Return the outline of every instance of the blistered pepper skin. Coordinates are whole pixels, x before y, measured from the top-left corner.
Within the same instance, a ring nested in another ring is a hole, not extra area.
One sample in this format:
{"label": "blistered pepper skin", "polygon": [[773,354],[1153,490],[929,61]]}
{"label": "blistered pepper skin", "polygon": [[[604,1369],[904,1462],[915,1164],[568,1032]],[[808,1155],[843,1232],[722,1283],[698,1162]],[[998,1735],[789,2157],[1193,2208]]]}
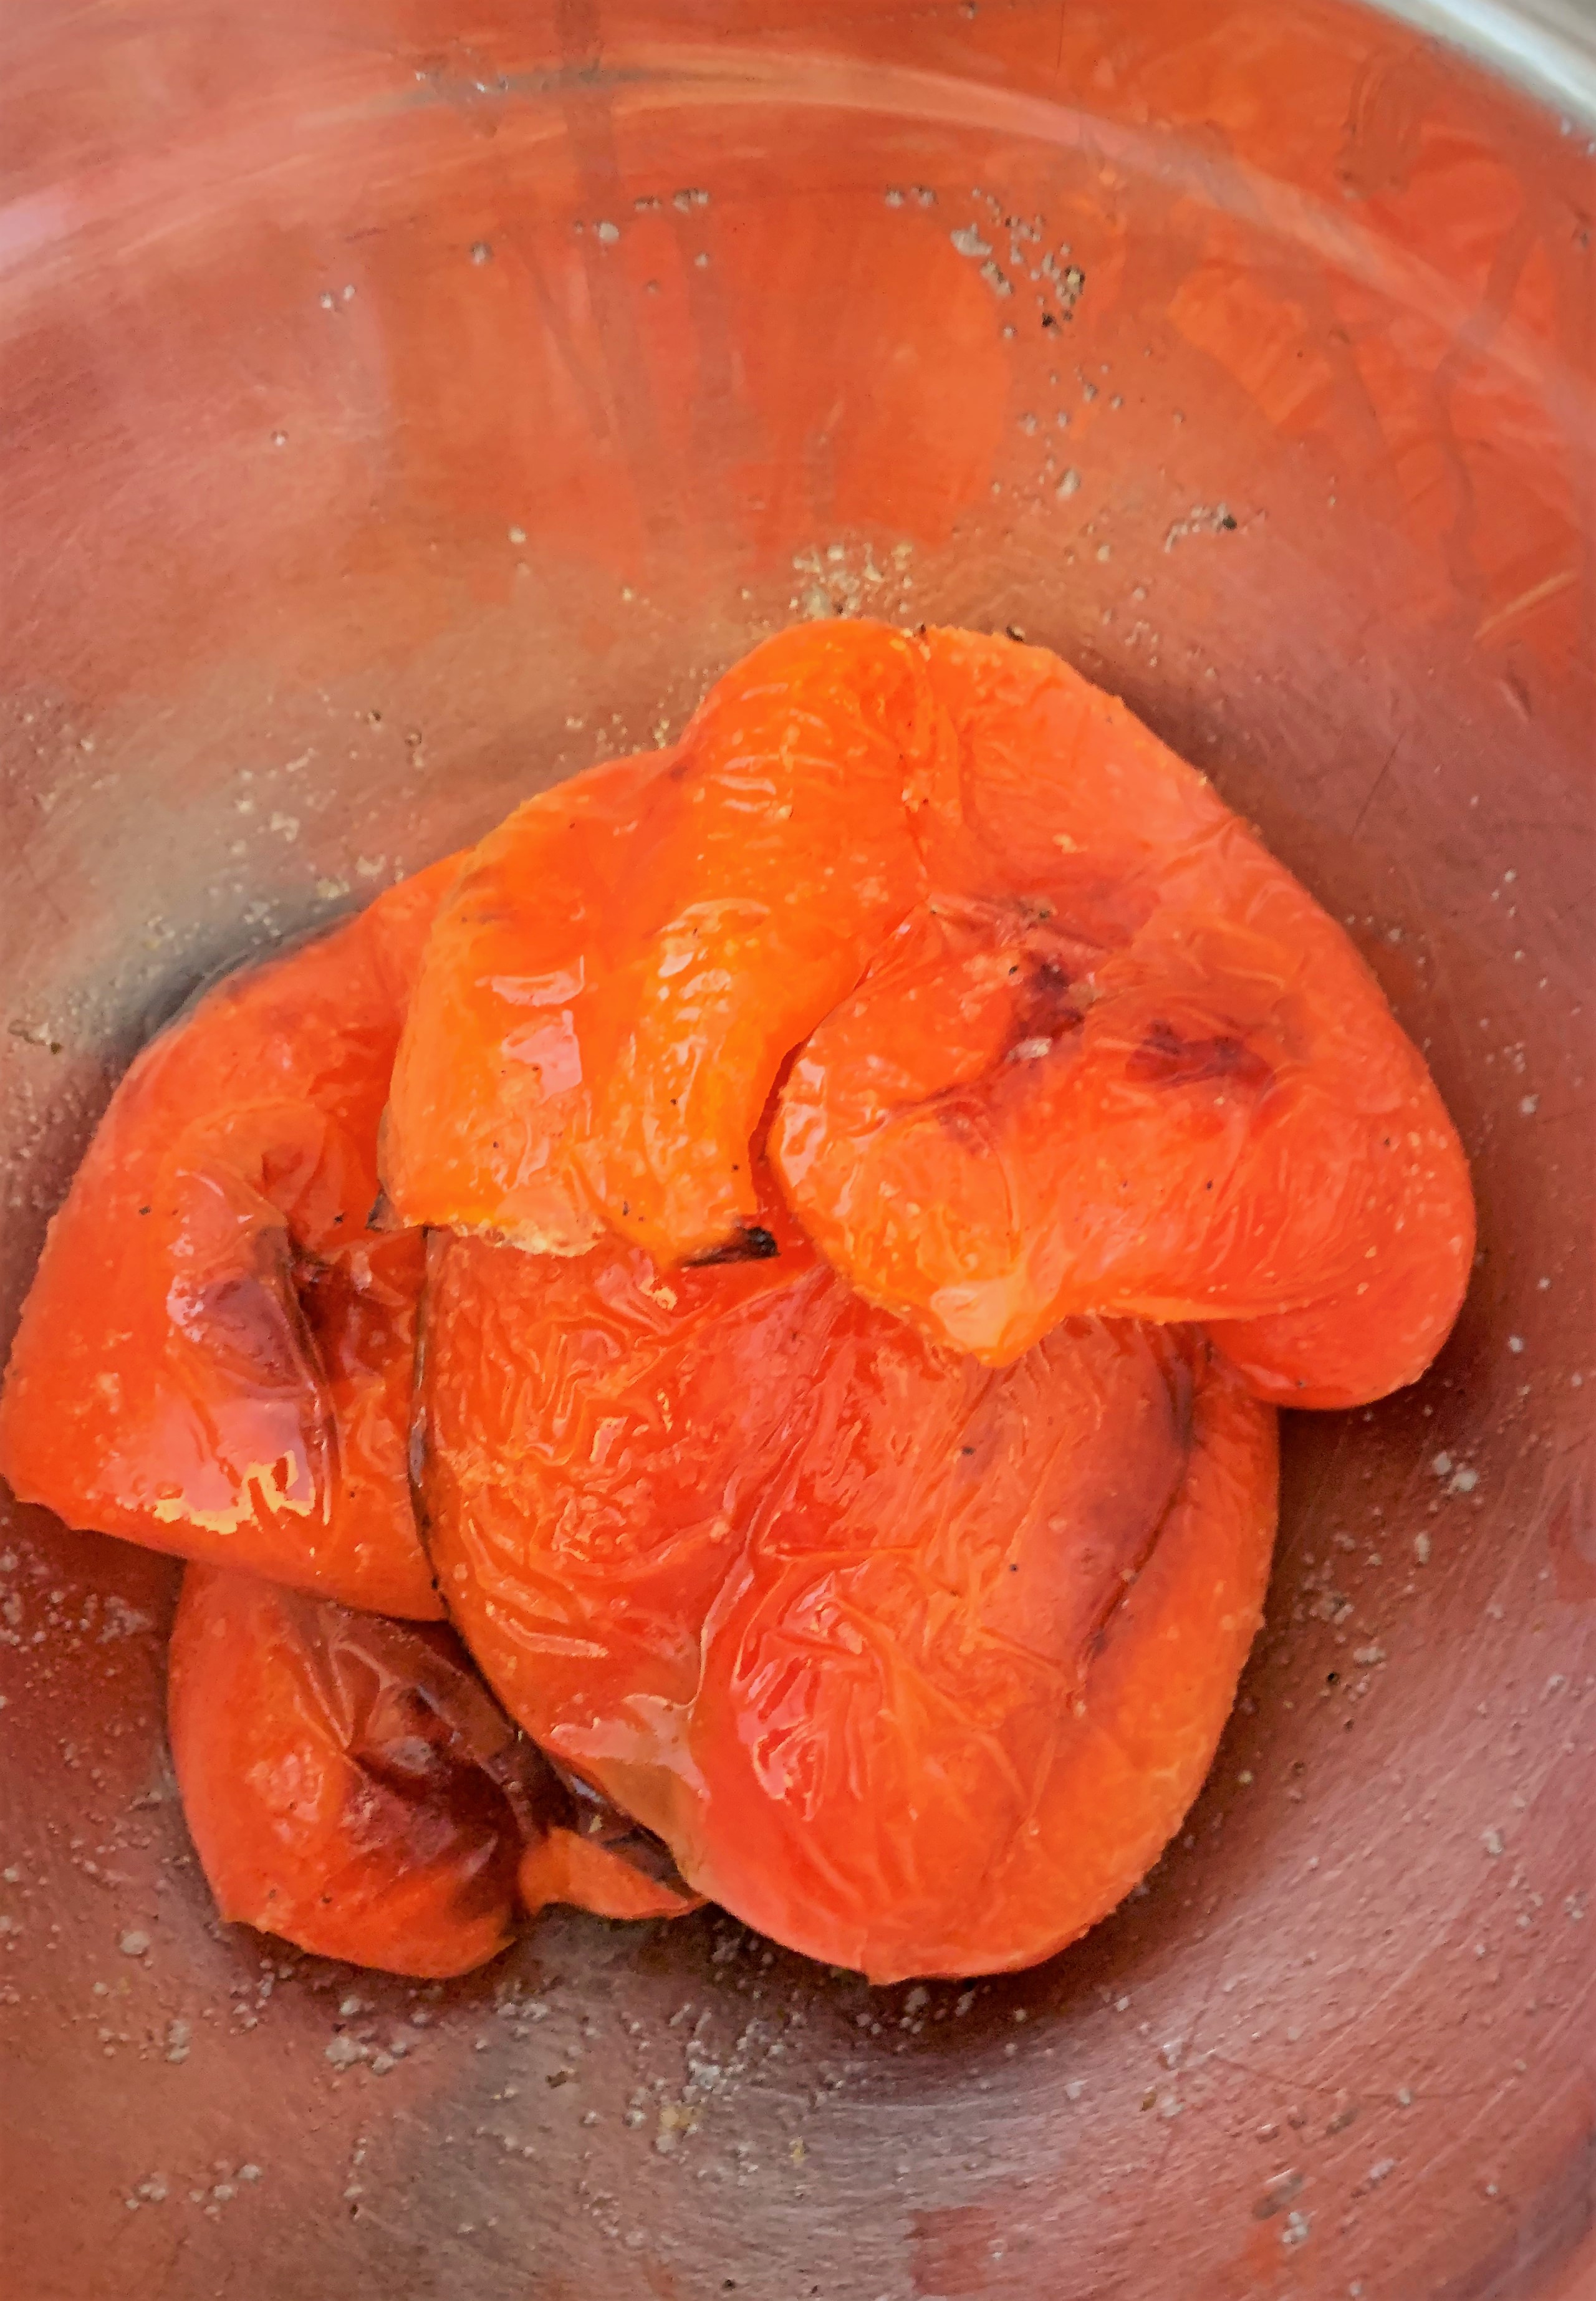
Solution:
{"label": "blistered pepper skin", "polygon": [[1416,1379],[1450,1330],[1466,1284],[1475,1241],[1472,1191],[1461,1145],[1424,1063],[1344,933],[1196,774],[1113,699],[1043,650],[956,631],[922,635],[932,688],[957,739],[960,841],[932,855],[932,891],[882,948],[864,980],[812,1033],[792,1066],[772,1136],[772,1159],[797,1215],[823,1250],[865,1296],[992,1364],[1008,1363],[1068,1314],[1203,1322],[1259,1397],[1308,1408],[1358,1405]]}
{"label": "blistered pepper skin", "polygon": [[[1211,1761],[1261,1609],[1277,1510],[1274,1404],[1347,1407],[1417,1378],[1457,1316],[1475,1246],[1467,1165],[1433,1082],[1348,939],[1210,789],[1124,709],[1044,651],[963,632],[847,623],[782,632],[726,674],[671,749],[613,762],[528,803],[469,856],[396,890],[323,941],[221,986],[133,1066],[53,1227],[0,1402],[0,1468],[71,1520],[292,1584],[192,1565],[173,1641],[172,1740],[197,1845],[223,1910],[330,1954],[438,1976],[495,1955],[521,1913],[564,1898],[612,1917],[674,1917],[709,1897],[791,1946],[881,1980],[1001,1970],[1047,1957],[1115,1906],[1177,1829]],[[504,1711],[451,1636],[331,1602],[456,1622]]]}
{"label": "blistered pepper skin", "polygon": [[419,1234],[373,1226],[377,1137],[407,990],[434,911],[456,867],[452,858],[390,890],[352,920],[287,955],[225,979],[141,1052],[117,1089],[48,1234],[0,1391],[0,1469],[22,1500],[44,1503],[66,1521],[180,1555],[254,1570],[363,1608],[429,1619],[443,1611],[413,1518],[406,1449],[423,1244]]}
{"label": "blistered pepper skin", "polygon": [[454,1614],[499,1696],[538,1741],[667,1842],[688,1884],[790,1946],[877,1978],[995,1970],[1039,1960],[1101,1917],[1140,1877],[1180,1821],[1209,1763],[1260,1613],[1275,1517],[1274,1419],[1196,1333],[1073,1319],[1004,1371],[948,1351],[853,1295],[768,1197],[760,1209],[778,1252],[752,1261],[669,1272],[618,1242],[564,1261],[474,1237],[432,1238],[423,1365],[424,1487],[434,1557]]}
{"label": "blistered pepper skin", "polygon": [[905,634],[865,621],[798,627],[765,643],[718,682],[673,750],[599,767],[530,802],[476,849],[430,941],[398,1059],[383,1169],[405,1218],[510,1237],[529,1250],[573,1255],[619,1235],[670,1266],[729,1248],[756,1218],[750,1144],[771,1087],[782,1082],[771,1154],[790,1206],[825,1255],[860,1293],[948,1345],[1005,1365],[1070,1315],[1204,1323],[1260,1398],[1313,1408],[1360,1404],[1417,1378],[1455,1320],[1475,1249],[1472,1189],[1459,1142],[1426,1070],[1344,933],[1196,774],[1124,707],[1044,650],[955,630]]}
{"label": "blistered pepper skin", "polygon": [[427,951],[398,1060],[382,1161],[389,1191],[405,1220],[504,1234],[537,1251],[580,1252],[608,1230],[671,1263],[723,1247],[756,1214],[748,1146],[783,1058],[842,997],[923,886],[923,842],[948,760],[922,654],[907,635],[865,622],[788,630],[760,645],[713,688],[673,749],[597,767],[530,800],[478,847],[443,911]]}
{"label": "blistered pepper skin", "polygon": [[522,1835],[509,1798],[488,1769],[514,1742],[513,1731],[447,1630],[364,1615],[250,1576],[191,1564],[185,1575],[169,1661],[168,1728],[186,1820],[221,1916],[269,1931],[322,1955],[430,1979],[466,1972],[497,1954],[513,1937]]}
{"label": "blistered pepper skin", "polygon": [[562,1901],[615,1919],[676,1917],[698,1906],[664,1853],[613,1808],[567,1786],[494,1700],[452,1630],[355,1611],[250,1576],[196,1565],[186,1569],[169,1660],[168,1727],[186,1820],[221,1913],[322,1954],[417,1978],[448,1978],[489,1962],[511,1941],[520,1918]]}

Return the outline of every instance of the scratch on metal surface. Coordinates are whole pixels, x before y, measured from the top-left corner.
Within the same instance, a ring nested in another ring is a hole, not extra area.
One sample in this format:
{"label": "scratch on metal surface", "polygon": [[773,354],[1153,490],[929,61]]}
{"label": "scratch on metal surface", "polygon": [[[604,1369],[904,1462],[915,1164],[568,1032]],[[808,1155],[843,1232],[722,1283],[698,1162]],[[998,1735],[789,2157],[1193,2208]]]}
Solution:
{"label": "scratch on metal surface", "polygon": [[1361,831],[1364,823],[1386,780],[1401,748],[1403,739],[1399,735],[1359,807],[1352,827],[1352,835],[1355,839]]}
{"label": "scratch on metal surface", "polygon": [[1532,587],[1477,623],[1475,634],[1476,642],[1492,638],[1508,624],[1571,587],[1579,580],[1580,571],[1574,566],[1561,570]]}

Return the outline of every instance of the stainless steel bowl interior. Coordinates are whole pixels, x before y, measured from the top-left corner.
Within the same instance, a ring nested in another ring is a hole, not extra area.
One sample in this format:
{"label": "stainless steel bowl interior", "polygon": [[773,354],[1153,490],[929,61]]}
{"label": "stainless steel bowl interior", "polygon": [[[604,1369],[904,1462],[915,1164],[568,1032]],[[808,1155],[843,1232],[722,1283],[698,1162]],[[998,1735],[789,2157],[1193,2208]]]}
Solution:
{"label": "stainless steel bowl interior", "polygon": [[841,612],[1019,626],[1116,688],[1216,782],[1353,931],[1433,1066],[1476,1163],[1483,1253],[1461,1327],[1427,1382],[1373,1411],[1295,1423],[1270,1618],[1204,1798],[1149,1886],[1074,1952],[1008,1981],[876,1992],[775,1952],[715,1914],[658,1929],[554,1917],[491,1971],[441,1988],[335,1970],[214,1920],[188,1849],[162,1741],[171,1565],[5,1503],[4,2167],[17,2301],[393,2295],[1095,2301],[1466,2301],[1596,2291],[1591,2213],[1592,1312],[1592,63],[1586,13],[1413,0],[1416,26],[1324,0],[1097,0],[1094,5],[609,0],[176,4],[68,14],[23,0],[0,27],[0,294],[8,590],[0,690],[4,1302],[20,1299],[44,1223],[130,1050],[209,972],[324,919],[486,825],[528,790],[680,723],[708,674],[791,615]]}

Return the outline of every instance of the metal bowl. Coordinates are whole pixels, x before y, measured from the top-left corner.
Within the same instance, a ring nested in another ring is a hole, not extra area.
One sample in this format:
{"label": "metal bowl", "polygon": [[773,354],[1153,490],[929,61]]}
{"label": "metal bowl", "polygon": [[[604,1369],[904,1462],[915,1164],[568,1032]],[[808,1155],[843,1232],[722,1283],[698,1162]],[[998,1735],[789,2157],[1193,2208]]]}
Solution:
{"label": "metal bowl", "polygon": [[840,612],[1020,627],[1117,690],[1215,780],[1353,932],[1433,1065],[1475,1158],[1484,1243],[1462,1326],[1426,1382],[1371,1412],[1293,1421],[1273,1602],[1229,1733],[1188,1829],[1121,1912],[1046,1968],[982,1986],[873,1990],[770,1948],[715,1913],[656,1929],[551,1917],[495,1969],[441,1988],[337,1970],[214,1920],[176,1805],[161,1725],[171,1564],[13,1507],[3,1535],[6,2289],[21,2301],[536,2296],[538,2301],[932,2301],[1470,2300],[1596,2291],[1590,2230],[1595,1553],[1591,1501],[1592,498],[1592,27],[1584,13],[1414,0],[1421,27],[1324,0],[285,0],[77,10],[14,0],[0,29],[0,340],[4,345],[4,1285],[15,1304],[47,1215],[129,1051],[207,974],[342,911],[558,775],[679,724],[709,674],[791,616]]}

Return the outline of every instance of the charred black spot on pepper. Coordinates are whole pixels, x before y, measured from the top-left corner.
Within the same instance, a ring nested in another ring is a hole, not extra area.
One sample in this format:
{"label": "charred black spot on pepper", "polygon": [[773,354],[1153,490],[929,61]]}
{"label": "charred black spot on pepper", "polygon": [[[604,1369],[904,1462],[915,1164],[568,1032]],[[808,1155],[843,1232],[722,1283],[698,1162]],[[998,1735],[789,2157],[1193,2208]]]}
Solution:
{"label": "charred black spot on pepper", "polygon": [[[1025,976],[1017,996],[1006,1052],[1030,1041],[1053,1040],[1062,1033],[1080,1027],[1083,1018],[1082,1011],[1069,997],[1072,979],[1065,966],[1054,956],[1039,957],[1028,952],[1024,958]],[[1018,964],[1008,970],[1011,980],[1021,972]]]}
{"label": "charred black spot on pepper", "polygon": [[780,1254],[779,1244],[773,1234],[761,1225],[746,1226],[723,1243],[689,1260],[687,1268],[701,1268],[774,1258]]}

